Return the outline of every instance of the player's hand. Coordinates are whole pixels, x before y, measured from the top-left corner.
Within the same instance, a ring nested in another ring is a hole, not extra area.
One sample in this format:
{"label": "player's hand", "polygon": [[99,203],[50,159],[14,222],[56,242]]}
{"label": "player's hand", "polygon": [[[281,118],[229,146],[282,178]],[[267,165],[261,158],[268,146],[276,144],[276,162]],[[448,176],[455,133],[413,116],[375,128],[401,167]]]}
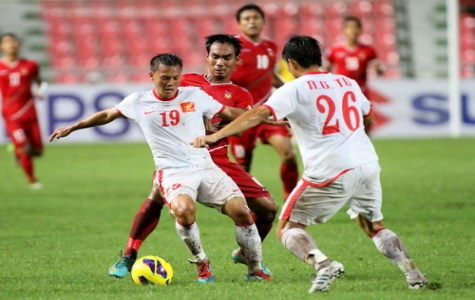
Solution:
{"label": "player's hand", "polygon": [[55,131],[51,134],[49,138],[49,142],[52,142],[55,138],[57,139],[68,136],[73,130],[72,131],[72,127],[68,127],[64,128],[59,128],[55,129]]}
{"label": "player's hand", "polygon": [[197,148],[202,148],[206,147],[206,148],[211,144],[215,143],[218,140],[213,136],[215,135],[205,135],[207,136],[202,136],[196,137],[192,143],[190,144]]}
{"label": "player's hand", "polygon": [[261,123],[261,124],[265,124],[275,126],[289,125],[289,123],[288,121],[284,119],[285,120],[280,120],[276,121],[269,119],[263,119]]}
{"label": "player's hand", "polygon": [[206,125],[205,128],[207,132],[209,132],[213,133],[218,131],[224,126],[220,125],[220,122],[213,124],[210,122],[204,124]]}
{"label": "player's hand", "polygon": [[40,92],[36,92],[34,95],[35,98],[41,100],[45,99],[44,98],[44,94]]}

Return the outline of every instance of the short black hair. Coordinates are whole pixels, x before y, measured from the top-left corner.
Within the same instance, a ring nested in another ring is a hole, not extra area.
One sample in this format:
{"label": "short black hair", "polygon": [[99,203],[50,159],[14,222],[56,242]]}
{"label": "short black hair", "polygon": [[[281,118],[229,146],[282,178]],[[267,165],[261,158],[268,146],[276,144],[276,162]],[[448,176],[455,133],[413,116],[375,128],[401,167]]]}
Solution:
{"label": "short black hair", "polygon": [[153,72],[157,71],[161,63],[162,64],[171,67],[176,66],[180,66],[178,67],[183,68],[183,64],[182,59],[175,55],[170,53],[163,53],[155,56],[151,59],[150,64],[150,70]]}
{"label": "short black hair", "polygon": [[225,34],[216,34],[214,35],[210,35],[205,37],[205,46],[207,54],[209,54],[211,46],[215,43],[226,44],[233,46],[235,50],[235,55],[238,56],[240,55],[242,47],[242,41],[238,39],[235,35]]}
{"label": "short black hair", "polygon": [[355,16],[350,15],[345,17],[344,17],[343,21],[344,25],[346,22],[355,22],[359,28],[362,28],[362,23],[360,18],[359,20],[359,18]]}
{"label": "short black hair", "polygon": [[3,42],[3,38],[8,36],[9,37],[13,38],[14,39],[19,42],[21,42],[21,40],[15,33],[11,32],[5,32],[0,35],[0,43]]}
{"label": "short black hair", "polygon": [[237,10],[236,14],[236,18],[237,22],[240,22],[240,18],[242,13],[245,11],[250,10],[254,10],[258,12],[262,17],[265,21],[265,15],[261,7],[255,4],[246,4]]}
{"label": "short black hair", "polygon": [[298,64],[304,68],[308,68],[315,65],[322,66],[322,55],[320,43],[315,39],[309,36],[301,35],[297,35],[290,38],[285,45],[282,52],[282,56],[285,61],[287,61],[290,59],[295,60]]}

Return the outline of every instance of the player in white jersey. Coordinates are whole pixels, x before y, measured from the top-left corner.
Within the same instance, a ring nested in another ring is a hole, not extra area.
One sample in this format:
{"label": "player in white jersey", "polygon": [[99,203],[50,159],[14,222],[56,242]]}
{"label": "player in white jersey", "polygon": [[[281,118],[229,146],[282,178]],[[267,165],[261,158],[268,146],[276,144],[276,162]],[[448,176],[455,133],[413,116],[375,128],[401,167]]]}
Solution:
{"label": "player in white jersey", "polygon": [[261,267],[262,256],[260,238],[249,209],[241,192],[233,180],[214,164],[207,150],[193,147],[190,143],[194,138],[205,133],[203,117],[211,119],[215,114],[226,119],[234,119],[244,111],[223,105],[196,87],[179,87],[182,65],[181,59],[172,54],[159,54],[150,61],[150,76],[155,86],[153,90],[131,94],[116,106],[97,113],[69,127],[56,129],[50,137],[50,141],[64,137],[76,130],[106,124],[120,117],[128,118],[138,123],[151,149],[157,169],[157,180],[165,202],[173,211],[176,218],[176,230],[191,252],[198,267],[198,282],[212,282],[214,277],[212,273],[209,260],[202,247],[195,214],[195,201],[214,208],[230,217],[236,224],[236,236],[238,244],[246,250],[245,255],[248,262],[248,279],[271,280],[270,276],[264,273]]}
{"label": "player in white jersey", "polygon": [[283,50],[283,57],[296,80],[287,83],[276,91],[264,105],[247,112],[221,130],[211,135],[196,138],[193,145],[200,147],[259,124],[262,120],[271,116],[275,119],[288,118],[297,140],[302,156],[305,171],[302,178],[285,203],[281,213],[276,235],[293,255],[314,267],[317,273],[309,292],[328,291],[332,282],[344,271],[342,264],[329,258],[318,249],[315,241],[306,231],[307,225],[324,223],[346,204],[350,206],[349,215],[356,219],[362,230],[372,239],[379,251],[402,270],[411,289],[417,289],[425,286],[427,281],[411,260],[399,237],[383,225],[381,209],[382,194],[379,176],[380,169],[377,156],[370,140],[364,131],[364,119],[370,119],[371,106],[356,82],[344,76],[320,72],[322,61],[320,46],[316,40],[307,36],[295,36],[288,41]]}

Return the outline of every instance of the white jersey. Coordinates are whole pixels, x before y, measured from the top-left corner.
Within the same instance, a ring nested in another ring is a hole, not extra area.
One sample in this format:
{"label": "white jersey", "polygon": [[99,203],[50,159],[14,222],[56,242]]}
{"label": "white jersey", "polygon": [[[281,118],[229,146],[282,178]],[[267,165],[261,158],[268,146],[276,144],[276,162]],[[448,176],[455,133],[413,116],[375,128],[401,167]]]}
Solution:
{"label": "white jersey", "polygon": [[302,156],[304,167],[303,178],[317,184],[329,183],[348,170],[359,166],[365,163],[378,160],[375,150],[369,138],[364,131],[363,115],[369,115],[371,108],[371,104],[363,94],[355,81],[342,75],[316,72],[317,73],[308,73],[297,79],[289,82],[275,92],[264,105],[270,109],[276,121],[287,117],[294,133]]}
{"label": "white jersey", "polygon": [[203,166],[213,162],[206,148],[196,148],[189,144],[197,137],[205,135],[204,116],[210,119],[217,113],[223,110],[224,106],[197,87],[180,87],[176,97],[172,99],[161,100],[153,90],[134,93],[128,96],[114,108],[125,117],[138,123],[152,151],[157,170],[195,166]]}

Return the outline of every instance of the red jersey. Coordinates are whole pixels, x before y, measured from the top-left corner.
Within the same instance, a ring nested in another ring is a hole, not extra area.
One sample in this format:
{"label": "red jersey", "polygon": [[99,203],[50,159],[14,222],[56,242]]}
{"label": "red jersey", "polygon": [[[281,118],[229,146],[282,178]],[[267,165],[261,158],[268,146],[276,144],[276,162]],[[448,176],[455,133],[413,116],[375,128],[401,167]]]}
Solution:
{"label": "red jersey", "polygon": [[[252,97],[249,92],[245,89],[232,83],[228,83],[216,84],[212,83],[206,79],[204,74],[189,73],[191,74],[183,74],[181,77],[180,86],[194,86],[199,87],[210,96],[224,105],[237,108],[242,108],[247,110],[252,108]],[[213,159],[219,156],[228,158],[228,138],[224,138],[209,146],[209,152]],[[230,122],[216,116],[211,121],[212,124],[221,126]]]}
{"label": "red jersey", "polygon": [[34,80],[39,74],[39,68],[36,62],[20,58],[16,61],[12,63],[9,63],[4,60],[0,60],[0,96],[2,100],[2,114],[6,121],[17,121],[36,120],[37,118],[31,87]]}
{"label": "red jersey", "polygon": [[363,90],[366,88],[367,73],[367,69],[370,61],[377,58],[376,52],[373,47],[360,44],[355,47],[351,48],[345,45],[336,45],[330,48],[326,59],[333,65],[333,73],[343,75],[355,80]]}
{"label": "red jersey", "polygon": [[273,82],[273,75],[277,54],[277,45],[272,41],[264,39],[258,43],[253,42],[242,36],[237,37],[242,41],[243,45],[240,55],[240,61],[232,74],[231,79],[234,83],[248,90],[252,95],[254,102],[254,106],[258,106],[266,101],[270,96],[272,92]]}

